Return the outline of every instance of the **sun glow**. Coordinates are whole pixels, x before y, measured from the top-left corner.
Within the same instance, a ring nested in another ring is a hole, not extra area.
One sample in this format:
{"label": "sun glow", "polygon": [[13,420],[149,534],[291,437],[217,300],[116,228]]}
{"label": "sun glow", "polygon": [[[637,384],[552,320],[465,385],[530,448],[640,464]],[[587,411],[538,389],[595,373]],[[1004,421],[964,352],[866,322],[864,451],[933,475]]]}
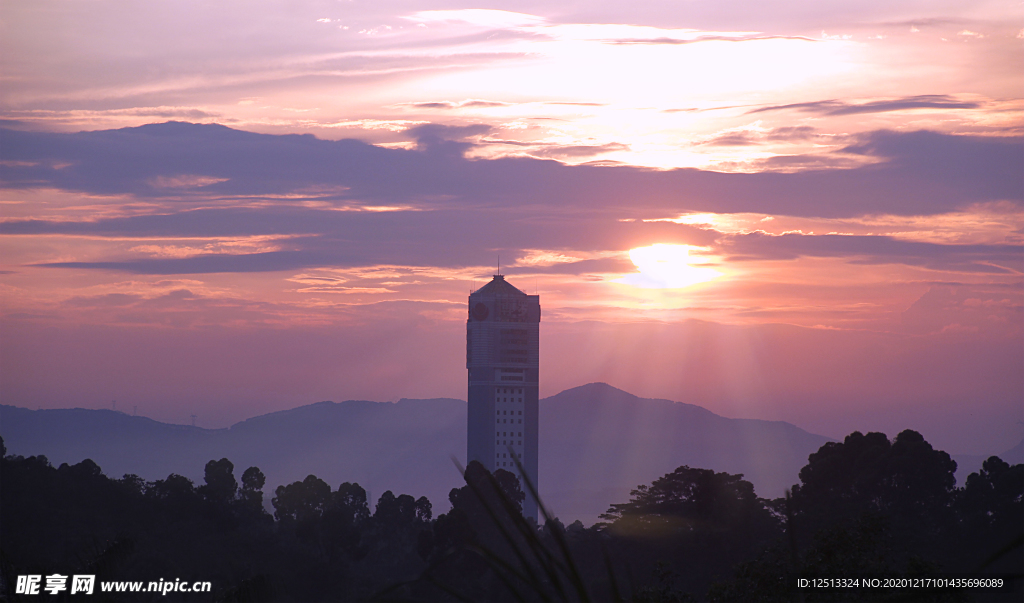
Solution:
{"label": "sun glow", "polygon": [[633,248],[629,252],[630,260],[637,266],[639,273],[630,274],[613,281],[643,288],[680,288],[712,280],[723,275],[718,270],[693,265],[694,261],[689,256],[690,245],[655,244],[648,247]]}

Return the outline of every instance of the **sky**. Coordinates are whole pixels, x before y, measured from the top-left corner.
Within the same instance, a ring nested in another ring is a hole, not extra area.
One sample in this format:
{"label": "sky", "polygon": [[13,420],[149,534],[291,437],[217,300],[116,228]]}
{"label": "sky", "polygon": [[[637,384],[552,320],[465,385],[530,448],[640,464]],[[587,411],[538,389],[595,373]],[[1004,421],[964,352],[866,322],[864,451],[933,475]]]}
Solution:
{"label": "sky", "polygon": [[2,0],[0,15],[0,402],[31,408],[112,408],[171,422],[220,428],[255,415],[323,400],[464,397],[466,296],[500,270],[518,288],[541,297],[541,396],[600,380],[640,396],[692,402],[724,416],[786,421],[837,439],[851,432],[918,430],[935,446],[960,454],[998,454],[1024,438],[1024,5],[1013,1],[549,2],[169,2]]}

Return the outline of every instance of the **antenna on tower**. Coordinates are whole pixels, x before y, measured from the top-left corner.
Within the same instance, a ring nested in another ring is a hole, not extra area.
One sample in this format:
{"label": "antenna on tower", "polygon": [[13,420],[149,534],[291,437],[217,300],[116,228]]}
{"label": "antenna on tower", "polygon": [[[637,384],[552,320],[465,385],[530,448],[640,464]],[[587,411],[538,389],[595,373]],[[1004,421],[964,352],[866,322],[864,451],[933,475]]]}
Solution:
{"label": "antenna on tower", "polygon": [[133,416],[137,416],[137,405],[133,405]]}
{"label": "antenna on tower", "polygon": [[116,400],[112,400],[112,410],[116,411]]}
{"label": "antenna on tower", "polygon": [[192,414],[190,415],[191,419],[191,424],[194,428],[196,426],[196,422],[197,416],[196,414]]}
{"label": "antenna on tower", "polygon": [[500,254],[498,254],[497,259],[497,275],[500,275]]}

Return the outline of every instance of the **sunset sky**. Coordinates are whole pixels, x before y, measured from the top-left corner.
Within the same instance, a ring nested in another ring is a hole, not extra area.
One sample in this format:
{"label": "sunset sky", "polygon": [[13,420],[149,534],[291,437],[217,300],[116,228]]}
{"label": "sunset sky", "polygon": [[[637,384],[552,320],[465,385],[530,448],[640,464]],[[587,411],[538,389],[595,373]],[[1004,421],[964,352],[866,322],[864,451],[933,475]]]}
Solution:
{"label": "sunset sky", "polygon": [[112,407],[165,421],[220,428],[250,416],[324,400],[466,397],[465,328],[467,294],[487,282],[499,262],[510,283],[541,298],[541,396],[596,380],[638,395],[692,402],[724,416],[783,420],[836,439],[854,431],[916,429],[940,449],[973,455],[1003,452],[1024,435],[1024,4],[1014,1],[889,0],[760,2],[673,0],[642,2],[168,2],[5,0],[0,4],[0,311],[0,402],[31,408]]}

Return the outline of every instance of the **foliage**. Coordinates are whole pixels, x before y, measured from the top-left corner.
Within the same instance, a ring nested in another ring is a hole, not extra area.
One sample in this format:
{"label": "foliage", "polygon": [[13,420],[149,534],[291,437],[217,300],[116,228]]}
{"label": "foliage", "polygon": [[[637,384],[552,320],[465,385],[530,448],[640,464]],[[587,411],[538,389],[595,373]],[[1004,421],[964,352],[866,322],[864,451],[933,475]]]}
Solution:
{"label": "foliage", "polygon": [[234,465],[225,457],[218,461],[210,460],[205,467],[205,485],[199,488],[201,494],[206,498],[214,502],[223,503],[234,499],[238,491],[238,484],[233,474]]}
{"label": "foliage", "polygon": [[[228,458],[207,462],[201,486],[176,473],[150,483],[133,474],[110,480],[92,460],[54,468],[45,457],[4,456],[0,464],[0,570],[5,588],[12,589],[17,575],[48,572],[95,573],[103,580],[149,580],[160,576],[213,582],[217,601],[411,600],[434,601],[475,600],[791,601],[803,597],[792,578],[857,574],[928,576],[977,571],[1019,576],[1024,562],[1024,465],[1012,466],[993,456],[957,490],[952,475],[956,464],[913,431],[904,431],[890,442],[883,434],[853,434],[812,454],[789,498],[761,500],[743,476],[684,466],[632,492],[629,502],[611,504],[602,524],[586,528],[578,521],[566,527],[541,504],[541,525],[522,515],[522,503],[534,487],[501,468],[493,473],[473,462],[464,470],[465,485],[450,492],[451,510],[436,516],[428,498],[384,492],[371,510],[364,488],[345,481],[336,490],[315,475],[274,489],[272,517],[263,507],[264,474],[250,466],[237,481]],[[962,601],[964,592],[878,592],[818,594],[821,600],[912,600],[914,596]],[[0,597],[16,601],[10,591]]]}
{"label": "foliage", "polygon": [[[732,579],[713,585],[708,597],[713,601],[749,601],[754,592],[760,601],[790,601],[800,597],[793,578],[856,576],[935,576],[978,571],[1003,572],[1020,595],[1024,551],[1020,534],[1024,528],[1021,500],[1024,493],[1024,465],[1010,466],[995,456],[986,461],[981,472],[969,475],[964,488],[955,489],[955,464],[946,453],[934,450],[919,433],[907,429],[890,442],[883,433],[853,433],[840,443],[828,443],[811,456],[790,496],[773,504],[785,518],[786,536],[753,560],[739,564]],[[818,593],[820,600],[965,600],[966,593],[953,589],[914,592],[898,589]],[[997,601],[1013,595],[1009,592],[999,592]]]}
{"label": "foliage", "polygon": [[610,522],[610,528],[614,531],[648,535],[670,533],[678,536],[706,531],[743,532],[750,534],[767,535],[775,529],[777,522],[766,506],[766,501],[758,498],[751,483],[742,479],[743,475],[734,475],[683,466],[653,482],[651,486],[642,485],[631,492],[632,501],[614,505],[601,518]]}
{"label": "foliage", "polygon": [[809,463],[799,473],[801,483],[793,487],[793,502],[797,517],[813,529],[839,521],[856,521],[864,512],[874,512],[905,519],[947,520],[946,513],[953,501],[956,465],[947,453],[935,450],[916,431],[904,430],[891,442],[881,433],[852,433],[841,443],[829,442],[809,457]]}

